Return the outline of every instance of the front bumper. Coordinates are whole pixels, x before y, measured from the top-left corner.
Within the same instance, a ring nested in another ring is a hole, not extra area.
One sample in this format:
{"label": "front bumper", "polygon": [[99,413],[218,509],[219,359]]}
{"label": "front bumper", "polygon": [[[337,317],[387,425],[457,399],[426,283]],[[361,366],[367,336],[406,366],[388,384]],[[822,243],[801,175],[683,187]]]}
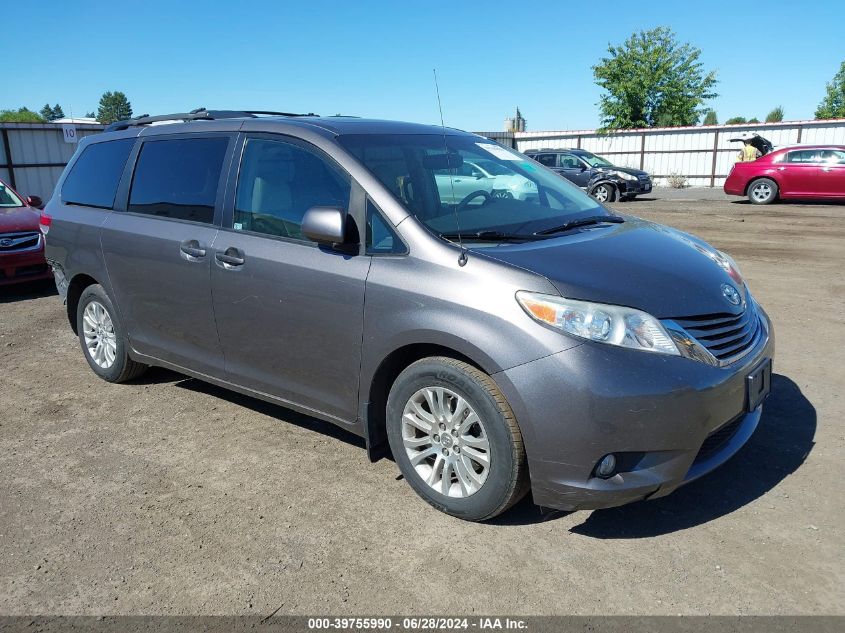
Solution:
{"label": "front bumper", "polygon": [[[772,326],[761,310],[761,317],[767,319],[768,333],[746,357],[729,367],[714,367],[691,359],[642,352],[589,343],[493,375],[515,412],[525,442],[534,500],[537,505],[571,511],[612,507],[643,499],[660,497],[720,466],[737,452],[752,435],[760,419],[763,405],[746,412],[746,375],[775,354]],[[609,452],[622,456],[622,470],[607,480],[593,476],[596,463]],[[714,449],[714,438],[720,440]]]}
{"label": "front bumper", "polygon": [[0,254],[0,286],[50,278],[52,277],[52,272],[45,260],[42,240],[41,245],[38,249]]}
{"label": "front bumper", "polygon": [[652,189],[652,184],[651,180],[638,179],[633,181],[620,181],[624,183],[624,188],[622,191],[622,195],[629,196],[635,196],[635,195],[651,193]]}

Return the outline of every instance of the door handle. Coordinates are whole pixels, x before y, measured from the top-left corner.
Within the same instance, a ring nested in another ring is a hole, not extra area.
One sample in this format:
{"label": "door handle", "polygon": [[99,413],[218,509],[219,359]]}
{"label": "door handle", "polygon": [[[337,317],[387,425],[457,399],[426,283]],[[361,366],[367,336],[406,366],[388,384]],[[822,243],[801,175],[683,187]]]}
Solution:
{"label": "door handle", "polygon": [[180,250],[182,254],[187,261],[197,261],[205,257],[207,252],[205,246],[196,240],[186,240],[180,243]]}
{"label": "door handle", "polygon": [[780,167],[778,167],[779,172],[780,171],[784,171],[786,168],[782,166]]}
{"label": "door handle", "polygon": [[824,167],[823,166],[822,171],[827,172],[829,172],[833,169],[830,167]]}
{"label": "door handle", "polygon": [[216,260],[226,269],[230,269],[242,266],[245,261],[243,252],[239,249],[231,247],[222,252],[217,252],[215,255]]}

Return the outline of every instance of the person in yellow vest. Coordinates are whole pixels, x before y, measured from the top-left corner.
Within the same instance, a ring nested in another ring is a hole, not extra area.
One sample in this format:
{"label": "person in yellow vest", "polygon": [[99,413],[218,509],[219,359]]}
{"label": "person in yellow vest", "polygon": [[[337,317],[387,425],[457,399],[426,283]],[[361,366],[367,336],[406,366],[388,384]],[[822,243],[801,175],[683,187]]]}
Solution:
{"label": "person in yellow vest", "polygon": [[750,162],[755,160],[762,155],[760,151],[753,146],[750,139],[746,139],[741,149],[737,158],[737,162]]}

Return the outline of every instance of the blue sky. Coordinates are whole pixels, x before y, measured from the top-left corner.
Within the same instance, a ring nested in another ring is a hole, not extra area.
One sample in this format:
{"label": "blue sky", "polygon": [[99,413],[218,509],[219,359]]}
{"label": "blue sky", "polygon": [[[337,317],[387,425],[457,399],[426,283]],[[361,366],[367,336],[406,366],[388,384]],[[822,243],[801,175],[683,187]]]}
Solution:
{"label": "blue sky", "polygon": [[431,68],[437,67],[446,125],[478,131],[498,130],[518,105],[533,130],[592,128],[598,124],[598,91],[590,69],[605,53],[609,43],[619,44],[634,31],[667,24],[682,39],[702,49],[705,68],[718,70],[720,97],[712,101],[721,121],[735,115],[763,118],[773,106],[783,105],[787,119],[811,118],[828,82],[845,58],[845,0],[765,1],[545,2],[521,1],[452,2],[279,0],[275,2],[200,2],[141,3],[89,2],[72,9],[69,2],[15,3],[14,15],[4,11],[4,20],[17,34],[0,40],[0,57],[6,61],[0,109],[60,102],[67,116],[93,110],[105,90],[123,90],[129,97],[136,114],[186,111],[199,106],[349,114],[424,122],[439,121]]}

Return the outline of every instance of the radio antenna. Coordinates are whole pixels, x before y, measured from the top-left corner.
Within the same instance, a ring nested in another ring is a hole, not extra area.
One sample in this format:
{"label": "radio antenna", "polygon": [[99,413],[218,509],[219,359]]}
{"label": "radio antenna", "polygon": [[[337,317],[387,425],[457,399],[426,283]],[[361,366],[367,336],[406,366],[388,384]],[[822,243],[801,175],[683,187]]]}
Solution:
{"label": "radio antenna", "polygon": [[[436,69],[433,69],[434,79],[438,104],[444,147],[447,169],[449,174],[452,199],[454,202],[455,198],[453,176],[453,169],[450,164],[449,153],[446,136],[446,130],[443,115],[442,106],[437,78]],[[459,266],[463,267],[468,261],[467,252],[463,244],[460,228],[457,204],[453,207],[455,213],[456,229],[461,253],[458,260]]]}

